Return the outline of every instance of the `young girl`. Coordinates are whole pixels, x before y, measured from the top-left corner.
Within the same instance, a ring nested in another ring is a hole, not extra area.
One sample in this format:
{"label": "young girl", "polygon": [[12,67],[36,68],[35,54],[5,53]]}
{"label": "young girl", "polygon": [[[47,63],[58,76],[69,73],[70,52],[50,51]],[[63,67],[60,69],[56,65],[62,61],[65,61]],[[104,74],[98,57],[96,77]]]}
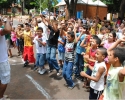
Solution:
{"label": "young girl", "polygon": [[66,84],[64,85],[68,86],[69,89],[73,89],[75,86],[75,84],[72,79],[72,75],[74,60],[74,42],[75,36],[74,32],[68,32],[67,35],[67,39],[65,47],[65,58],[63,68],[63,76],[66,82]]}
{"label": "young girl", "polygon": [[103,98],[101,99],[106,100],[119,100],[123,99],[124,100],[123,97],[124,92],[123,92],[125,89],[125,67],[122,66],[123,63],[125,59],[125,48],[122,48],[116,47],[120,42],[124,42],[125,41],[125,37],[121,39],[119,39],[107,50],[108,54],[108,59],[111,64],[112,64],[108,72],[106,84],[103,96],[102,96]]}
{"label": "young girl", "polygon": [[[108,38],[109,39],[105,41],[103,47],[107,49],[115,42],[116,38],[116,33],[114,32],[110,33],[109,32]],[[111,64],[109,63],[108,62],[108,58],[106,58],[105,61],[106,61],[107,71],[107,73]]]}
{"label": "young girl", "polygon": [[13,43],[14,49],[16,46],[16,42],[17,38],[15,30],[15,27],[13,27],[11,33],[11,39]]}

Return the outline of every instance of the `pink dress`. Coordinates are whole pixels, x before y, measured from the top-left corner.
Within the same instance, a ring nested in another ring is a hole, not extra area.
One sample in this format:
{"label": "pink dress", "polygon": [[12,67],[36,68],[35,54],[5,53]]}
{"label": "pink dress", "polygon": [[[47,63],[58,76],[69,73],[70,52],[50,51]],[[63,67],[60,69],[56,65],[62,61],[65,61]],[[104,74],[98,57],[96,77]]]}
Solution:
{"label": "pink dress", "polygon": [[11,32],[11,39],[14,43],[17,39],[16,32]]}

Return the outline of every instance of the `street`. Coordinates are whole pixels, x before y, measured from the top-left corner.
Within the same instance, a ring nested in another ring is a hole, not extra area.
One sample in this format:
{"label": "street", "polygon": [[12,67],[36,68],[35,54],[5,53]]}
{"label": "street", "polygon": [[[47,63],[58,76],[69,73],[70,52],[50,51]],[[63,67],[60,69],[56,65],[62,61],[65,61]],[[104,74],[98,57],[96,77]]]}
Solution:
{"label": "street", "polygon": [[[80,81],[75,79],[74,81],[77,82],[76,88],[75,86],[74,89],[71,90],[64,86],[65,82],[65,81],[63,78],[56,75],[56,71],[54,70],[52,73],[48,74],[47,72],[43,75],[38,74],[38,72],[36,71],[31,70],[31,67],[33,67],[33,65],[26,67],[24,69],[23,64],[24,63],[21,56],[17,56],[17,49],[12,48],[12,52],[13,56],[12,58],[9,58],[9,60],[11,67],[11,82],[9,83],[6,91],[5,94],[9,96],[10,99],[49,99],[47,100],[56,99],[85,99],[87,100],[89,95],[89,93],[85,91],[87,89],[82,88],[83,83]],[[14,26],[17,26],[18,22],[18,20],[16,19],[14,19]],[[47,65],[46,63],[45,68],[48,69],[48,64]]]}

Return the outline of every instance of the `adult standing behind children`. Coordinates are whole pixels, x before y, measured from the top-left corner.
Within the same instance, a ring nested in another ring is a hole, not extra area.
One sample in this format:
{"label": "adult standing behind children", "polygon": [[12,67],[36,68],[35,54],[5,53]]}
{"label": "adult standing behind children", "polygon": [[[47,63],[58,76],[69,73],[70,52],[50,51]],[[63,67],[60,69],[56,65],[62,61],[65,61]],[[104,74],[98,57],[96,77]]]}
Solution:
{"label": "adult standing behind children", "polygon": [[[5,36],[6,34],[11,33],[11,27],[10,22],[7,18],[7,20],[5,24],[5,28],[4,29],[0,28],[0,100],[6,99],[3,97],[5,91],[7,87],[7,85],[10,81],[10,65],[8,61],[7,45],[6,43]],[[0,26],[2,26],[2,19],[0,19]]]}
{"label": "adult standing behind children", "polygon": [[49,64],[50,71],[49,72],[49,73],[52,72],[53,69],[55,68],[57,72],[57,76],[61,75],[60,74],[59,72],[60,68],[58,65],[56,57],[56,51],[58,43],[58,39],[60,32],[58,28],[58,23],[55,21],[51,23],[50,20],[49,20],[42,15],[41,14],[42,21],[45,23],[46,27],[47,25],[50,30],[50,33],[47,45],[47,50],[46,57]]}

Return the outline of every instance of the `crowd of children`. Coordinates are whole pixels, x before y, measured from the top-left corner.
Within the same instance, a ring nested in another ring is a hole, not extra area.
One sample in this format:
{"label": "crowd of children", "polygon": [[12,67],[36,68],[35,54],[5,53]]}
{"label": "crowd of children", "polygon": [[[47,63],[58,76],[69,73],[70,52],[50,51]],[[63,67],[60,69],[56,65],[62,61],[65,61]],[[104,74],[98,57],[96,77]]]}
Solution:
{"label": "crowd of children", "polygon": [[[125,22],[122,22],[118,27],[116,23],[112,23],[106,20],[102,21],[99,18],[89,19],[88,18],[83,20],[79,19],[76,20],[72,18],[68,20],[63,20],[59,23],[55,18],[52,20],[43,15],[40,15],[39,19],[35,18],[31,19],[23,25],[24,24],[18,24],[18,27],[13,27],[11,33],[11,38],[14,48],[17,48],[18,52],[18,55],[23,54],[23,58],[25,62],[23,67],[25,67],[30,63],[34,63],[34,70],[39,69],[38,72],[39,74],[43,74],[47,71],[44,66],[47,59],[49,67],[49,73],[51,73],[55,68],[57,72],[57,76],[60,76],[61,74],[66,82],[65,87],[66,85],[69,89],[73,89],[76,85],[72,78],[73,75],[80,80],[84,81],[83,87],[90,91],[89,98],[91,100],[121,100],[123,96],[123,91],[125,88],[125,66],[124,68],[125,53],[124,55],[125,49],[124,47],[125,43]],[[36,57],[34,57],[33,45],[35,44],[36,53]],[[56,58],[56,52],[58,49],[58,61]]]}

